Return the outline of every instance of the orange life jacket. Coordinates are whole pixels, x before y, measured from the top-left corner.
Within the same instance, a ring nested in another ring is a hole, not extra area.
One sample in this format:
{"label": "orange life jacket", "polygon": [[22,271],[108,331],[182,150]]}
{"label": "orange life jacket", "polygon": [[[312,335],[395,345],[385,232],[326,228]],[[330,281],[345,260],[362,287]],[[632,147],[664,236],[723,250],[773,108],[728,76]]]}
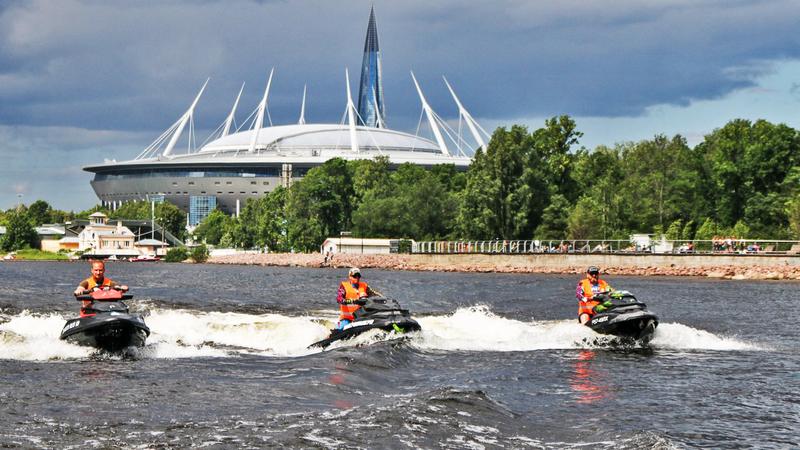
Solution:
{"label": "orange life jacket", "polygon": [[592,300],[594,293],[609,291],[609,286],[604,280],[599,279],[597,284],[592,284],[588,278],[581,280],[584,296],[586,300],[580,300],[578,314],[579,317],[584,314],[588,314],[590,318],[595,314],[594,309],[600,302]]}
{"label": "orange life jacket", "polygon": [[[340,284],[345,290],[345,300],[356,300],[362,297],[367,297],[367,284],[363,282],[358,282],[356,289],[349,281],[344,281]],[[343,303],[340,306],[340,320],[354,320],[354,316],[353,313],[361,307],[359,305],[351,303],[347,304]]]}
{"label": "orange life jacket", "polygon": [[110,287],[117,284],[110,279],[104,276],[103,282],[99,284],[95,281],[93,277],[90,277],[84,280],[87,284],[87,290],[91,290],[97,287]]}
{"label": "orange life jacket", "polygon": [[[99,284],[95,281],[93,277],[90,277],[83,281],[87,283],[87,290],[91,291],[96,287],[111,287],[117,284],[110,279],[104,276],[103,282]],[[87,312],[85,308],[89,307],[93,302],[85,300],[82,303],[82,307],[80,313],[81,317],[91,316],[95,315]]]}

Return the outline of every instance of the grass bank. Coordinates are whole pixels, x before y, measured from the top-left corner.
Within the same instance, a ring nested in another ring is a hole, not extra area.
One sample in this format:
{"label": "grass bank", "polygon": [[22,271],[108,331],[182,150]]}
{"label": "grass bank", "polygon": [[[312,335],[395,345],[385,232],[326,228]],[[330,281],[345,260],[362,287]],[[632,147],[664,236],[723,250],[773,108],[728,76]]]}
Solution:
{"label": "grass bank", "polygon": [[24,249],[15,252],[15,260],[61,260],[65,261],[70,259],[66,254],[49,252],[36,249]]}

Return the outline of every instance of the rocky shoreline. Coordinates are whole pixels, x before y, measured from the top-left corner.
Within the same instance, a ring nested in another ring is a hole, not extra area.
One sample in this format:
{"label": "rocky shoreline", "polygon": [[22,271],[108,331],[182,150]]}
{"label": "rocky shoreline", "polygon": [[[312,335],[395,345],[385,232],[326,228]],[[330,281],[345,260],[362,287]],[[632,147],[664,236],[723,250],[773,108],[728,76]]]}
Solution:
{"label": "rocky shoreline", "polygon": [[[485,263],[441,264],[420,261],[412,255],[391,254],[383,255],[338,254],[330,261],[326,262],[324,257],[319,253],[305,254],[275,253],[265,254],[246,253],[211,257],[207,263],[318,268],[324,267],[339,268],[357,267],[392,270],[487,273],[528,273],[551,274],[582,274],[585,270],[585,266],[547,266],[527,264],[489,264]],[[650,276],[684,276],[736,280],[800,280],[800,266],[788,265],[722,265],[695,267],[681,267],[673,264],[667,267],[651,266],[620,266],[602,267],[602,272],[611,275]]]}

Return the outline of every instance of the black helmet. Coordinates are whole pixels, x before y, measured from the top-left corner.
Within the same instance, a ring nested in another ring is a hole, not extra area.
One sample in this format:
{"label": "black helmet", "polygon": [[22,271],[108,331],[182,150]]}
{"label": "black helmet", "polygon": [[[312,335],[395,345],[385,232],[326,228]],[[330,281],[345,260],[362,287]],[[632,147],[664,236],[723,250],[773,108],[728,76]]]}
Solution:
{"label": "black helmet", "polygon": [[586,272],[590,274],[599,274],[600,270],[597,266],[589,266]]}

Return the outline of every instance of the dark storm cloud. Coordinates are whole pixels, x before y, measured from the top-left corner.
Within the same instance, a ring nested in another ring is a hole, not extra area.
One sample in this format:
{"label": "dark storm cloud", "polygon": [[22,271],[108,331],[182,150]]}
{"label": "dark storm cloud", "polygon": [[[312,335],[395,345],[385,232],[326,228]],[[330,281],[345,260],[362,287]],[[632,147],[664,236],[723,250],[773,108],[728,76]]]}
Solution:
{"label": "dark storm cloud", "polygon": [[[416,122],[420,107],[408,71],[414,69],[431,104],[445,117],[455,112],[440,77],[446,75],[475,116],[497,120],[568,113],[583,116],[638,115],[651,104],[686,104],[693,100],[716,98],[738,88],[750,86],[757,75],[768,69],[770,60],[798,57],[798,1],[573,1],[549,2],[514,0],[475,2],[413,0],[375,3],[384,66],[385,92],[390,123],[407,127]],[[303,84],[309,83],[308,120],[338,122],[344,109],[344,67],[350,68],[352,88],[356,90],[369,1],[209,1],[129,2],[125,1],[63,1],[8,2],[0,11],[0,123],[131,130],[163,130],[183,112],[207,76],[212,79],[198,110],[199,127],[212,128],[225,117],[242,80],[248,82],[237,119],[242,120],[260,99],[270,66],[277,67],[269,102],[272,118],[279,123],[296,121]]]}

